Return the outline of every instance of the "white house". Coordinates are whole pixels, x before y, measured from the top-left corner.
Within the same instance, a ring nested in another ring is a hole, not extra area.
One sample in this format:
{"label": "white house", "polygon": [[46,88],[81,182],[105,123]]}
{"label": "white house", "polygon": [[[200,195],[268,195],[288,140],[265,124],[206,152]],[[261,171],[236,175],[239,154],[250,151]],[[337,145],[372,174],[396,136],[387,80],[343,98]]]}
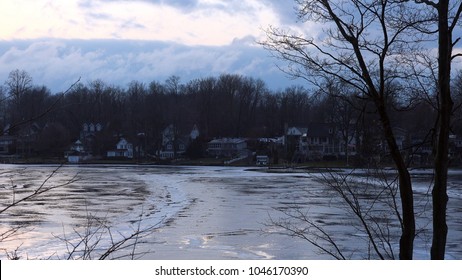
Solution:
{"label": "white house", "polygon": [[72,144],[70,148],[71,151],[80,152],[84,152],[84,147],[83,143],[79,140],[78,140]]}
{"label": "white house", "polygon": [[68,162],[71,163],[78,163],[87,160],[91,159],[92,155],[85,151],[85,149],[83,143],[79,140],[77,140],[71,145],[69,151],[64,152],[64,157],[67,158]]}
{"label": "white house", "polygon": [[210,156],[218,156],[231,157],[240,155],[247,152],[247,144],[245,139],[237,138],[222,138],[218,139],[215,139],[209,142],[207,146],[207,150]]}
{"label": "white house", "polygon": [[117,144],[116,143],[116,148],[115,150],[107,151],[107,157],[110,158],[129,158],[129,159],[133,158],[134,153],[133,144],[129,142],[124,138],[121,138]]}

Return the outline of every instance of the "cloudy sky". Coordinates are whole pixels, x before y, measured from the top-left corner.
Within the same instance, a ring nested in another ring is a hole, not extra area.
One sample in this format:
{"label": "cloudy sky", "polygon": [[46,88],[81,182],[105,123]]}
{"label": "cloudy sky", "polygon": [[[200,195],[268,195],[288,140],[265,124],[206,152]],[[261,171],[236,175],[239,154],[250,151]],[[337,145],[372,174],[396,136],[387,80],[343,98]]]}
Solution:
{"label": "cloudy sky", "polygon": [[0,5],[0,84],[5,80],[12,69],[23,69],[30,73],[35,84],[46,85],[54,91],[62,91],[80,77],[83,83],[99,78],[110,84],[126,86],[132,79],[148,83],[154,80],[162,82],[171,75],[178,75],[183,83],[195,78],[216,76],[222,73],[239,74],[263,79],[271,89],[277,90],[293,84],[302,84],[302,81],[289,80],[276,66],[277,61],[270,57],[269,53],[254,42],[264,38],[263,30],[270,25],[287,27],[297,25],[292,1],[270,0],[62,0],[1,0]]}

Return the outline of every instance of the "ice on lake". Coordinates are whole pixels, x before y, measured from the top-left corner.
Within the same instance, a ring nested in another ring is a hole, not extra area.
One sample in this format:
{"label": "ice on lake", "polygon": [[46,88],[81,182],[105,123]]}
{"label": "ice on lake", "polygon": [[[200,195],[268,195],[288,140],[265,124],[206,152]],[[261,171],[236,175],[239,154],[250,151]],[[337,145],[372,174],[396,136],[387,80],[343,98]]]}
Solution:
{"label": "ice on lake", "polygon": [[[111,257],[131,258],[133,250],[140,253],[135,257],[146,259],[331,259],[328,255],[319,253],[318,249],[300,238],[291,237],[281,228],[273,224],[270,220],[283,221],[288,217],[281,212],[299,205],[315,221],[326,228],[351,258],[364,258],[369,245],[359,231],[353,225],[353,218],[319,179],[319,174],[301,171],[271,173],[237,167],[191,167],[75,165],[61,167],[38,165],[2,165],[0,175],[0,196],[3,208],[36,190],[45,182],[44,187],[60,186],[11,208],[1,214],[0,234],[19,226],[19,232],[1,242],[1,259],[7,258],[6,253],[16,252],[21,258],[38,259],[66,259],[76,243],[86,234],[93,233],[98,241],[93,257],[116,241],[128,236],[137,230],[146,228],[153,229],[150,234],[142,235],[134,247],[128,246]],[[449,230],[448,243],[448,258],[462,259],[461,239],[462,233],[461,173],[453,172],[449,184],[450,201],[448,215]],[[423,229],[416,238],[416,258],[426,258],[431,239],[427,212],[432,210],[428,196],[430,179],[429,172],[414,173],[417,204],[419,208],[418,223]],[[89,228],[102,225],[105,230],[90,232]],[[398,238],[390,245],[396,249]],[[92,219],[100,224],[88,223]]]}

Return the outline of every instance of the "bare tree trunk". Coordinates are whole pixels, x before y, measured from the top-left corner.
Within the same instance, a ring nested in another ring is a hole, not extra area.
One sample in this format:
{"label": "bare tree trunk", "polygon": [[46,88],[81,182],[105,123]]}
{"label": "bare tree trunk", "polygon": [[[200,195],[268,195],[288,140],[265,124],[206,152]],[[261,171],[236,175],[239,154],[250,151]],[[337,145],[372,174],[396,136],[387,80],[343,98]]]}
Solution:
{"label": "bare tree trunk", "polygon": [[377,106],[388,147],[390,150],[390,154],[397,168],[399,179],[399,187],[401,200],[402,214],[402,233],[400,239],[400,247],[399,258],[402,260],[409,260],[413,259],[413,248],[415,233],[415,223],[414,206],[412,185],[410,175],[404,160],[398,146],[397,145],[384,104],[381,102]]}
{"label": "bare tree trunk", "polygon": [[434,166],[435,174],[435,180],[434,187],[432,191],[433,213],[433,237],[431,251],[431,259],[444,259],[446,242],[448,229],[446,221],[446,211],[448,199],[447,192],[447,184],[449,141],[450,124],[453,102],[451,98],[450,85],[452,44],[451,31],[449,30],[448,13],[449,0],[439,2],[438,10],[439,44],[438,79],[439,103],[438,120],[439,120],[436,151]]}

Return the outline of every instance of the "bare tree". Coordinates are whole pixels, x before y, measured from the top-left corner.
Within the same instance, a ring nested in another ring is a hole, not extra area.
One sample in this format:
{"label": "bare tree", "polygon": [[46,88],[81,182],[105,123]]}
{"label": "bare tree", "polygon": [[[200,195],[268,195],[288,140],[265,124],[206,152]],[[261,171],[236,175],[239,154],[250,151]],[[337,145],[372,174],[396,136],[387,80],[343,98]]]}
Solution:
{"label": "bare tree", "polygon": [[97,259],[101,260],[110,259],[129,259],[134,260],[149,252],[143,251],[139,252],[136,247],[145,242],[143,239],[153,233],[155,229],[159,226],[160,222],[153,225],[143,226],[143,213],[140,214],[138,220],[130,233],[126,234],[119,232],[115,232],[108,221],[103,217],[98,217],[88,212],[86,222],[80,229],[75,227],[70,235],[64,232],[62,236],[54,236],[65,244],[67,251],[64,257],[68,260],[88,260]]}
{"label": "bare tree", "polygon": [[[28,92],[31,88],[30,84],[32,80],[31,79],[27,72],[23,71],[16,70],[16,71],[11,72],[15,74],[10,74],[10,77],[6,83],[12,85],[9,86],[10,94],[7,99],[13,98],[14,105],[12,109],[14,111],[12,123],[10,123],[8,130],[12,131],[25,125],[30,124],[37,120],[41,119],[52,112],[57,109],[57,108],[64,96],[68,93],[80,82],[80,78],[73,84],[67,89],[64,92],[57,94],[52,102],[45,107],[38,110],[31,115],[30,114],[20,119],[17,118],[18,113],[24,110],[21,105],[20,101],[23,95]],[[0,102],[5,101],[1,100]]]}
{"label": "bare tree", "polygon": [[[28,190],[20,192],[16,191],[16,185],[11,181],[11,195],[7,196],[2,196],[0,214],[7,213],[13,209],[30,201],[34,200],[55,189],[69,185],[77,181],[77,174],[60,184],[53,184],[52,179],[54,177],[58,174],[62,166],[57,166],[41,183],[41,184],[31,191]],[[0,244],[15,238],[21,235],[22,231],[26,229],[26,225],[19,225],[17,226],[13,226],[0,233]],[[17,248],[11,252],[3,248],[8,258],[19,259],[20,257],[18,253],[19,248]],[[6,188],[6,185],[1,187]]]}
{"label": "bare tree", "polygon": [[[413,242],[415,233],[415,221],[411,180],[403,156],[397,147],[386,105],[386,85],[396,81],[409,87],[401,87],[400,100],[412,100],[417,92],[427,92],[427,97],[435,96],[438,115],[434,130],[435,134],[434,187],[432,192],[433,204],[433,240],[431,252],[431,259],[444,259],[447,232],[446,217],[447,197],[447,180],[450,125],[454,107],[450,89],[451,73],[451,62],[461,54],[454,54],[454,48],[460,38],[454,39],[453,34],[458,25],[462,9],[461,1],[440,0],[388,1],[360,1],[296,0],[300,20],[321,22],[325,25],[323,38],[307,38],[302,34],[294,34],[272,27],[267,32],[269,39],[261,44],[283,60],[289,62],[289,66],[283,70],[296,77],[302,77],[317,86],[321,85],[323,80],[334,77],[354,87],[374,103],[378,113],[391,156],[398,170],[403,222],[403,230],[400,242],[400,259],[412,259]],[[432,41],[436,35],[438,40],[438,69],[433,68],[432,60],[421,43]],[[430,95],[421,82],[421,78],[436,77],[436,95]],[[411,57],[413,67],[407,68],[406,57]],[[416,69],[416,64],[420,64],[420,69]],[[409,95],[403,97],[403,92]]]}
{"label": "bare tree", "polygon": [[[344,171],[328,170],[321,173],[318,181],[322,183],[324,187],[321,197],[331,197],[330,207],[338,209],[343,213],[348,213],[350,218],[346,218],[341,221],[331,221],[322,214],[309,209],[309,206],[298,204],[287,209],[281,209],[283,216],[278,219],[270,217],[269,226],[275,226],[284,229],[284,234],[303,239],[318,249],[320,253],[338,259],[359,258],[388,260],[396,258],[395,245],[395,238],[403,225],[402,217],[399,210],[397,177],[392,174],[388,174],[376,166],[375,168]],[[341,228],[351,233],[346,236],[333,234],[333,230],[337,231],[336,224],[342,224]],[[367,244],[362,251],[357,248],[348,248],[350,244],[359,244]],[[310,199],[315,198],[310,195]]]}
{"label": "bare tree", "polygon": [[462,2],[445,0],[436,1],[428,0],[415,0],[416,3],[420,3],[426,5],[434,14],[437,21],[438,47],[438,75],[437,90],[438,120],[436,130],[436,138],[434,168],[435,175],[434,186],[432,191],[433,213],[433,238],[431,250],[431,259],[444,259],[447,235],[448,229],[446,221],[446,212],[448,199],[447,188],[449,140],[449,136],[451,128],[451,119],[453,112],[454,104],[451,92],[451,65],[453,60],[462,54],[454,54],[454,47],[461,38],[453,39],[455,29],[458,25],[462,9]]}
{"label": "bare tree", "polygon": [[320,86],[328,79],[335,78],[353,87],[361,94],[357,97],[370,99],[376,107],[389,151],[398,172],[403,222],[402,232],[400,240],[400,259],[412,259],[415,230],[414,204],[411,178],[404,158],[397,144],[390,119],[386,104],[387,98],[386,84],[393,80],[402,79],[407,76],[404,68],[400,67],[396,58],[406,55],[415,51],[415,41],[421,39],[411,34],[411,28],[416,24],[417,12],[406,9],[406,5],[399,1],[358,1],[296,0],[300,20],[322,22],[325,26],[324,30],[325,38],[307,38],[302,34],[294,34],[271,26],[267,31],[267,40],[261,44],[282,60],[289,62],[289,67],[284,70],[295,77],[302,77],[316,86]]}
{"label": "bare tree", "polygon": [[32,88],[32,77],[25,70],[21,70],[17,69],[10,72],[7,80],[5,84],[8,88],[10,94],[15,100],[19,100],[20,97],[26,92]]}

